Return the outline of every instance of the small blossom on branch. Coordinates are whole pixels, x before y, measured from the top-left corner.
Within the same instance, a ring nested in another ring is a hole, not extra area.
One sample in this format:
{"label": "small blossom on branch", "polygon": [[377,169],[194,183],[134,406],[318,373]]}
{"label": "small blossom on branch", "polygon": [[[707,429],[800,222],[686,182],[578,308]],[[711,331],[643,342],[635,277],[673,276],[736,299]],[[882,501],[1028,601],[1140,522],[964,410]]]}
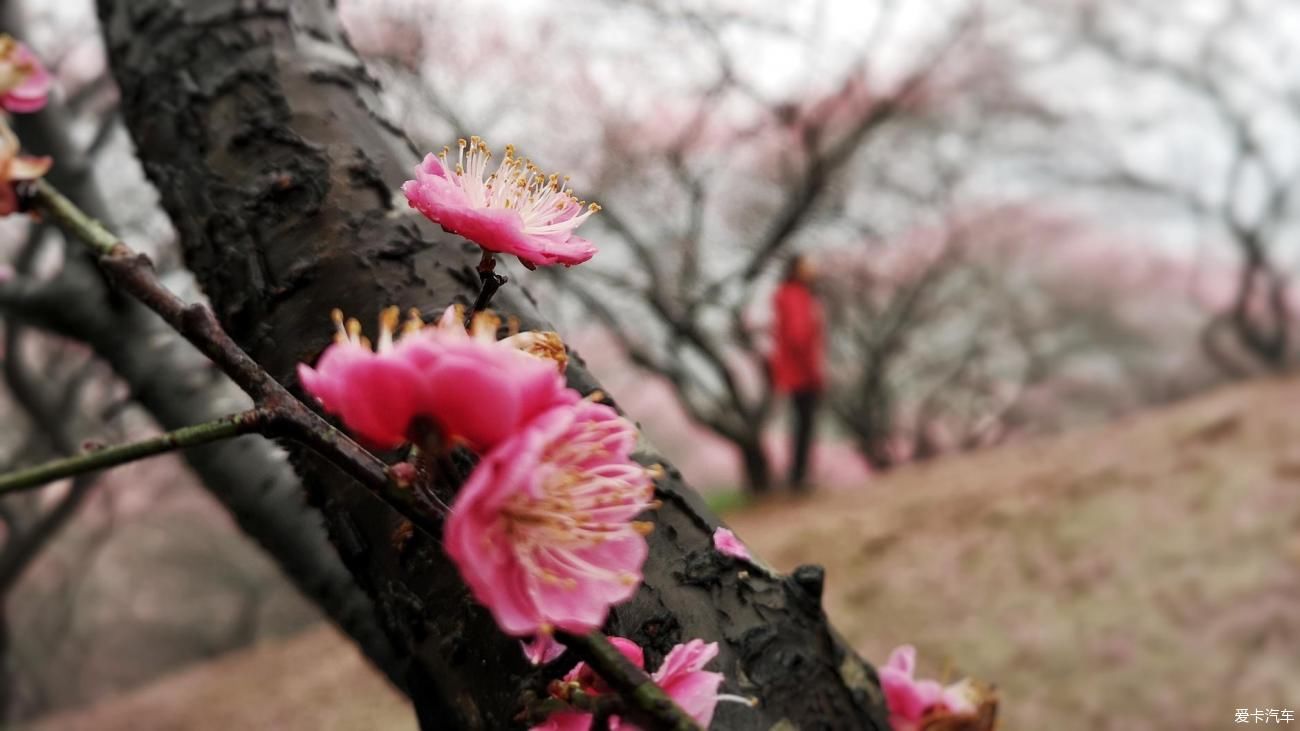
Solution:
{"label": "small blossom on branch", "polygon": [[0,34],[0,107],[12,113],[28,113],[37,111],[45,106],[51,88],[52,78],[36,56],[26,45],[5,34]]}
{"label": "small blossom on branch", "polygon": [[[708,728],[720,699],[750,704],[748,699],[719,695],[718,689],[723,679],[722,673],[703,670],[718,654],[718,645],[697,639],[672,648],[651,678],[683,711],[704,728]],[[554,682],[550,690],[553,697],[563,701],[599,699],[610,692],[609,687],[584,663],[580,663],[561,679]],[[590,731],[594,718],[589,709],[575,708],[552,713],[543,724],[533,727],[531,731]],[[611,643],[638,667],[644,667],[643,651],[637,644],[624,638],[610,637]],[[640,731],[642,727],[611,715],[608,726],[616,731]]]}
{"label": "small blossom on branch", "polygon": [[935,680],[918,680],[914,678],[916,651],[915,646],[905,645],[893,650],[886,664],[879,668],[879,677],[890,714],[890,723],[892,731],[926,731],[930,729],[969,729],[973,731],[990,731],[996,714],[996,699],[992,693],[986,692],[969,679],[945,687]]}
{"label": "small blossom on branch", "polygon": [[735,535],[731,530],[724,527],[720,527],[715,530],[712,540],[715,549],[726,556],[746,561],[752,561],[752,556],[747,548]]}
{"label": "small blossom on branch", "polygon": [[516,432],[537,415],[557,406],[575,403],[580,397],[569,389],[552,361],[534,357],[516,348],[500,346],[495,340],[469,336],[465,331],[424,326],[415,312],[396,337],[399,315],[395,306],[381,313],[379,338],[375,347],[361,333],[361,324],[336,310],[332,315],[337,329],[335,343],[325,350],[314,368],[301,364],[297,373],[304,388],[361,439],[381,450],[395,447],[412,439],[412,430],[420,421],[432,425],[443,439],[464,444],[477,451],[485,451]]}
{"label": "small blossom on branch", "polygon": [[547,633],[557,628],[578,634],[590,631],[603,625],[610,607],[632,597],[641,581],[641,568],[648,551],[645,537],[652,525],[634,519],[653,505],[653,485],[647,469],[629,458],[636,441],[636,428],[606,405],[583,401],[574,406],[559,407],[542,414],[483,457],[458,494],[445,528],[445,546],[477,600],[489,609],[504,633],[520,637]]}
{"label": "small blossom on branch", "polygon": [[568,178],[544,174],[531,161],[517,157],[512,146],[507,146],[503,159],[493,172],[488,170],[492,154],[485,142],[477,136],[457,141],[459,149],[454,163],[449,159],[450,149],[445,147],[439,155],[428,154],[402,188],[411,206],[451,233],[462,236],[489,252],[516,256],[526,268],[559,264],[569,266],[588,261],[597,251],[592,243],[572,233],[600,207],[578,199],[566,185]]}

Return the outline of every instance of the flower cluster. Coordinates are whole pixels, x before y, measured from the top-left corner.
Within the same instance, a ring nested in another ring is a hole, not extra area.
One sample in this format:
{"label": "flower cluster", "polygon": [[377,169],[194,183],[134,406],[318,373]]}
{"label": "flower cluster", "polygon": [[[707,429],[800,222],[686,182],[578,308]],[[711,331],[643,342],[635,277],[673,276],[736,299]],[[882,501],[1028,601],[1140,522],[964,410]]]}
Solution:
{"label": "flower cluster", "polygon": [[497,341],[501,320],[488,312],[476,315],[468,332],[461,325],[461,310],[449,309],[436,325],[426,326],[414,311],[402,325],[397,307],[382,311],[375,345],[362,335],[360,322],[332,313],[338,334],[314,367],[299,365],[302,386],[362,440],[381,449],[433,435],[446,445],[462,445],[482,455],[455,502],[446,525],[445,545],[476,598],[488,608],[504,631],[518,637],[545,635],[557,628],[578,633],[601,627],[611,606],[630,598],[640,582],[650,524],[635,519],[654,505],[651,472],[631,459],[637,437],[635,426],[607,406],[583,399],[563,382],[564,349],[555,333],[513,333]]}
{"label": "flower cluster", "polygon": [[[314,366],[299,365],[301,385],[363,441],[379,448],[393,448],[411,440],[423,448],[465,446],[481,456],[453,503],[445,524],[444,545],[474,597],[488,609],[505,634],[532,640],[522,646],[533,663],[554,661],[563,651],[552,632],[586,633],[602,627],[612,606],[630,598],[639,587],[651,524],[636,518],[656,506],[651,470],[633,461],[637,429],[610,407],[584,398],[566,386],[562,374],[567,361],[563,344],[554,332],[520,332],[516,322],[507,324],[507,337],[497,340],[503,322],[490,312],[477,312],[466,329],[461,307],[452,307],[434,324],[426,325],[415,310],[402,323],[397,307],[382,311],[375,343],[363,336],[361,324],[334,310],[335,340]],[[673,648],[652,678],[692,717],[705,726],[712,717],[722,676],[702,669],[718,652],[717,645],[695,640]],[[587,729],[593,724],[589,709],[568,705],[570,699],[595,697],[610,690],[582,663],[554,688],[552,702],[562,706],[541,729]],[[620,639],[615,644],[640,667],[643,662],[640,647]],[[636,729],[632,724],[611,719],[610,728]]]}
{"label": "flower cluster", "polygon": [[[732,700],[717,693],[724,676],[703,669],[718,653],[718,643],[705,643],[698,639],[673,647],[651,677],[682,710],[703,727],[710,725],[718,700]],[[562,680],[554,682],[550,689],[552,697],[565,702],[574,701],[580,693],[584,700],[598,699],[609,692],[608,686],[583,663],[579,663]],[[574,706],[570,709],[552,713],[542,725],[533,727],[532,731],[588,731],[593,725],[593,714],[588,710]],[[610,640],[620,652],[639,668],[644,668],[644,654],[641,648],[630,640],[615,637]],[[618,731],[637,731],[641,728],[614,715],[609,718],[608,728]]]}
{"label": "flower cluster", "polygon": [[[40,110],[46,104],[52,81],[50,75],[28,47],[7,35],[0,34],[0,107],[10,113],[30,113]],[[34,157],[22,155],[20,142],[4,118],[0,117],[0,215],[7,215],[18,210],[18,201],[12,183],[38,179],[47,172],[52,163],[49,157]]]}
{"label": "flower cluster", "polygon": [[893,731],[926,731],[930,729],[969,729],[973,731],[991,731],[996,713],[996,699],[968,679],[944,687],[937,681],[915,679],[916,648],[906,644],[893,650],[886,664],[879,668],[880,682],[890,714],[890,724]]}
{"label": "flower cluster", "polygon": [[395,306],[381,313],[379,336],[373,350],[357,319],[346,320],[337,309],[332,314],[337,330],[334,344],[323,353],[315,368],[299,365],[299,378],[305,389],[368,445],[388,450],[410,440],[416,427],[434,428],[443,439],[484,452],[517,433],[536,417],[552,408],[576,404],[580,396],[567,388],[555,362],[533,356],[535,340],[549,341],[553,333],[497,342],[489,315],[470,334],[460,327],[425,327],[417,313],[412,313],[398,335],[400,312]]}
{"label": "flower cluster", "polygon": [[567,186],[568,176],[546,175],[528,159],[517,157],[513,146],[507,146],[501,162],[489,172],[492,152],[479,136],[459,140],[454,164],[446,146],[439,155],[429,154],[414,170],[415,177],[402,186],[410,205],[447,231],[477,243],[486,252],[513,255],[527,268],[560,264],[570,266],[587,261],[597,252],[592,243],[572,233],[601,207],[579,200]]}

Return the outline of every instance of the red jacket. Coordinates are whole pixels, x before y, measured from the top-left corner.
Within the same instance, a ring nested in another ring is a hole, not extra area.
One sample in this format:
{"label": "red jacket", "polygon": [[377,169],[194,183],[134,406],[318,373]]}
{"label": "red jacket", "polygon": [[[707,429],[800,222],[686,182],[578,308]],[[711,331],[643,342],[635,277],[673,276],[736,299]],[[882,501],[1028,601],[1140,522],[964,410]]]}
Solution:
{"label": "red jacket", "polygon": [[779,286],[773,298],[773,308],[775,317],[774,348],[771,358],[772,375],[775,387],[782,392],[820,390],[824,387],[823,322],[821,305],[804,284],[794,281],[786,281]]}

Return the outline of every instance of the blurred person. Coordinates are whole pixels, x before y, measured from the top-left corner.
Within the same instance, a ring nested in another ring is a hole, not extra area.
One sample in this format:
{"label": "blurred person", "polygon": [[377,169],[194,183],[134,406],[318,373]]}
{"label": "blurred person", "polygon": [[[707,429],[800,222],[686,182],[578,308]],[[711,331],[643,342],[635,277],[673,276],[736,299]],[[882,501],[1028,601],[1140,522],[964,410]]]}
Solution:
{"label": "blurred person", "polygon": [[771,358],[773,383],[778,392],[790,395],[793,411],[791,438],[791,461],[788,483],[796,491],[806,491],[806,474],[812,443],[817,409],[824,386],[823,323],[822,307],[813,290],[816,274],[815,265],[806,255],[796,254],[789,259],[783,280],[773,296],[774,326],[774,348]]}

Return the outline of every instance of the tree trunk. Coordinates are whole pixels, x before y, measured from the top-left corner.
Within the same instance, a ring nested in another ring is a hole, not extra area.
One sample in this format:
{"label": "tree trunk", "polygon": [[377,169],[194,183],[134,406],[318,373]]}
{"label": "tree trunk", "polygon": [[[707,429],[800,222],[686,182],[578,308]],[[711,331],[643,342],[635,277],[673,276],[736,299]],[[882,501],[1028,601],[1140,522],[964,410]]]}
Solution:
{"label": "tree trunk", "polygon": [[768,493],[772,486],[772,479],[770,461],[760,440],[756,436],[754,440],[737,443],[737,448],[741,454],[743,471],[747,491],[755,495]]}
{"label": "tree trunk", "polygon": [[[295,364],[314,360],[330,339],[328,312],[334,306],[370,322],[384,305],[419,306],[428,316],[473,296],[477,254],[394,202],[394,192],[418,159],[405,138],[375,112],[375,86],[342,38],[326,0],[100,0],[99,6],[128,127],[181,237],[187,259],[228,331],[276,378],[295,387]],[[674,643],[697,637],[721,643],[716,668],[727,676],[727,690],[759,697],[759,708],[722,704],[714,728],[885,729],[884,710],[874,673],[834,634],[821,609],[819,572],[810,568],[798,573],[800,580],[755,569],[743,573],[710,547],[716,520],[670,466],[656,488],[664,506],[655,513],[644,585],[632,601],[615,609],[606,630],[645,644],[651,668]],[[524,661],[518,641],[501,635],[485,610],[474,603],[434,537],[418,533],[400,549],[393,542],[398,516],[338,470],[296,449],[295,464],[323,514],[345,561],[374,598],[397,650],[409,661],[408,685],[425,728],[511,728],[523,687],[538,688],[543,679]],[[497,309],[519,317],[525,329],[546,327],[525,290],[513,282],[496,298]],[[598,385],[576,357],[568,370],[570,385],[585,393]],[[663,460],[648,448],[637,455],[647,463]]]}

